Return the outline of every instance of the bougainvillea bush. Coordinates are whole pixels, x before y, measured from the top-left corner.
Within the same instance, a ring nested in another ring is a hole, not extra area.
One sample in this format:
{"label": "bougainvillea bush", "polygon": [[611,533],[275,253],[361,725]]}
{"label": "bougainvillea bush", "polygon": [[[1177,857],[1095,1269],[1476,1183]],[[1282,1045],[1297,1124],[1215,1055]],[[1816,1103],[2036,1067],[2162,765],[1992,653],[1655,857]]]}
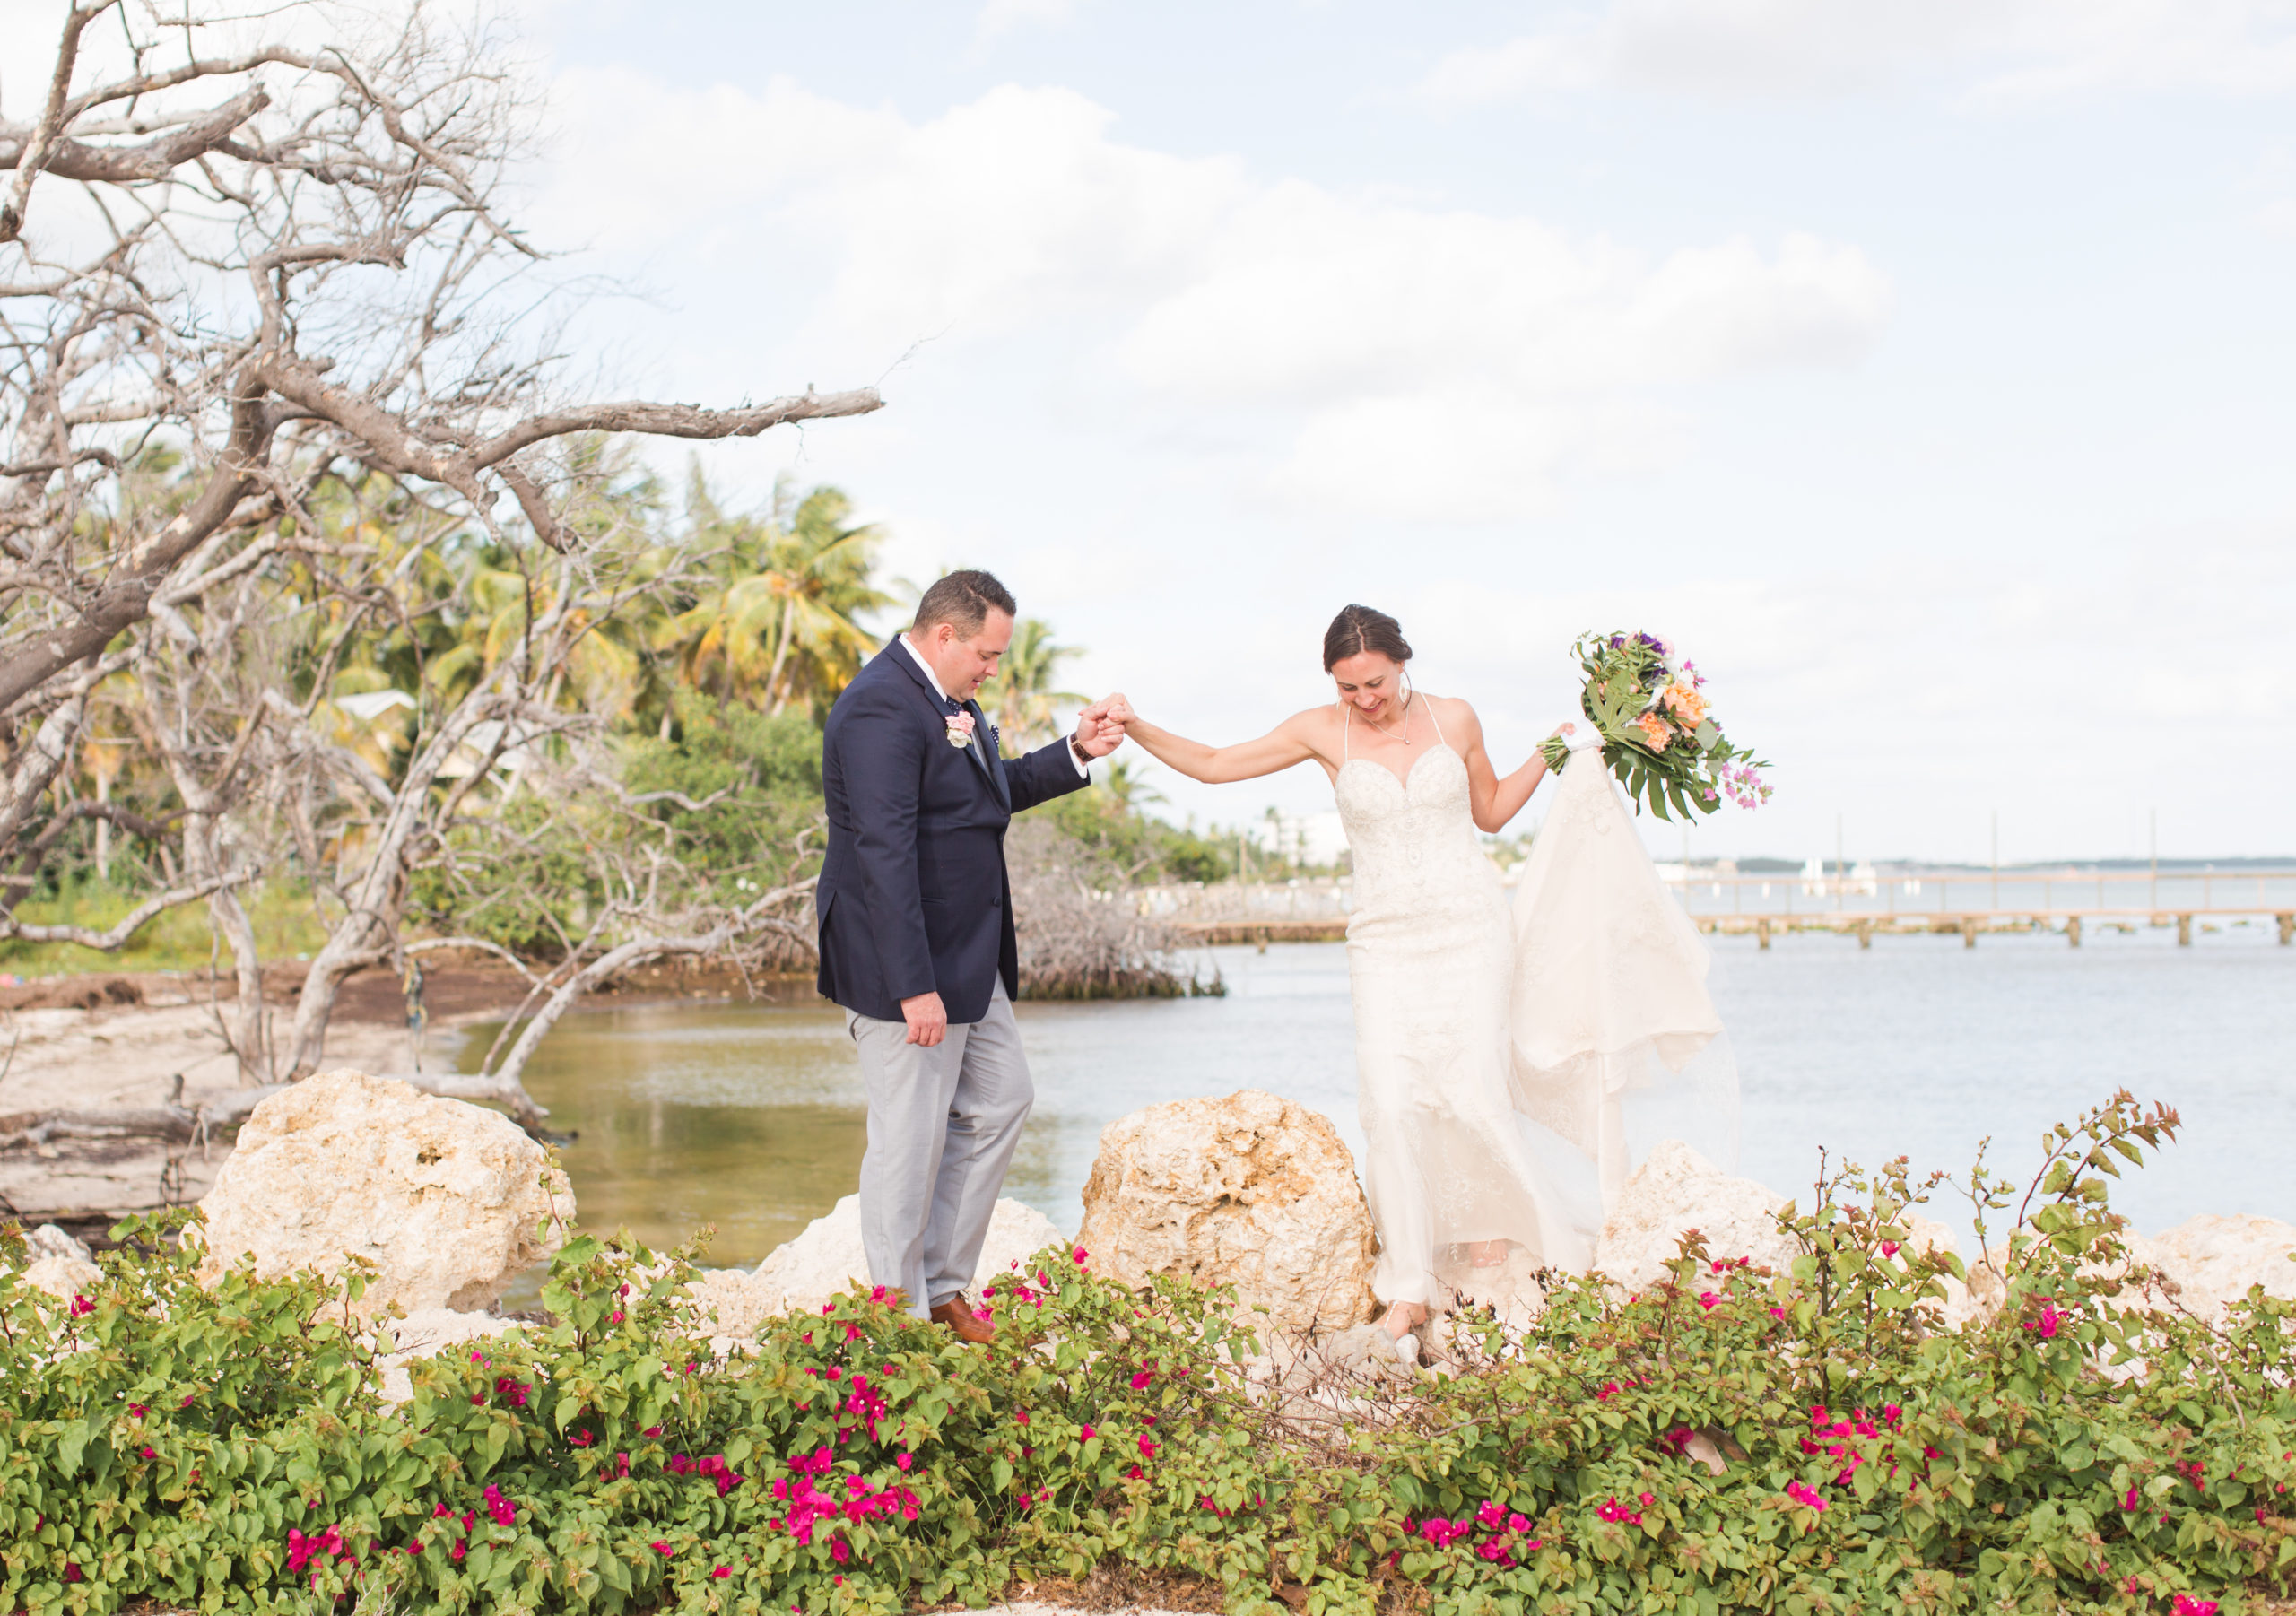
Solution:
{"label": "bougainvillea bush", "polygon": [[[2296,1405],[2289,1392],[2289,1308],[2256,1292],[2223,1328],[2184,1314],[2123,1250],[2105,1180],[2176,1126],[2122,1098],[2050,1137],[2051,1160],[2011,1221],[1986,1317],[1949,1331],[1939,1315],[1961,1264],[1908,1247],[1906,1170],[1822,1175],[1814,1206],[1784,1213],[1805,1254],[1784,1273],[1710,1257],[1692,1238],[1668,1278],[1637,1295],[1562,1278],[1528,1334],[1468,1314],[1431,1374],[1389,1378],[1248,1373],[1258,1345],[1227,1297],[1172,1283],[1137,1295],[1093,1274],[1088,1253],[1049,1250],[997,1287],[998,1345],[971,1350],[862,1294],[764,1325],[751,1351],[715,1357],[684,1294],[685,1260],[584,1237],[561,1253],[544,1300],[553,1321],[415,1364],[412,1403],[386,1403],[375,1362],[318,1282],[257,1283],[242,1273],[204,1292],[156,1226],[128,1226],[95,1294],[66,1301],[0,1284],[0,1611],[106,1612],[134,1598],[204,1611],[875,1612],[997,1598],[1022,1581],[1118,1567],[1216,1583],[1232,1609],[1495,1612],[2240,1612],[2277,1589],[2295,1554]],[[2012,1202],[1979,1173],[1967,1186],[1994,1213]]]}

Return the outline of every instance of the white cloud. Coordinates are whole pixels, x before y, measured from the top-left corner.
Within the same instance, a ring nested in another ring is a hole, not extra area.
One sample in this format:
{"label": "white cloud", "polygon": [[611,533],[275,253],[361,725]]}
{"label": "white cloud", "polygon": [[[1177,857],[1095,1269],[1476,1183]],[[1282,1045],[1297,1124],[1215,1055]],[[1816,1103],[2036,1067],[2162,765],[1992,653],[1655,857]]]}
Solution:
{"label": "white cloud", "polygon": [[1209,414],[1233,421],[1253,449],[1238,474],[1246,488],[1290,506],[1362,505],[1364,473],[1384,462],[1441,467],[1439,489],[1415,484],[1396,496],[1422,514],[1439,497],[1454,517],[1483,521],[1544,507],[1561,482],[1664,458],[1688,433],[1684,420],[1645,397],[1648,390],[1767,369],[1850,364],[1870,347],[1891,311],[1888,279],[1854,247],[1790,234],[1768,251],[1744,238],[1651,253],[1522,217],[1453,210],[1252,173],[1231,158],[1184,159],[1113,139],[1111,114],[1073,91],[1003,87],[925,123],[839,104],[778,81],[757,97],[727,88],[679,95],[627,72],[588,72],[561,80],[571,143],[558,204],[587,220],[600,194],[623,200],[609,217],[630,246],[674,239],[710,260],[809,260],[810,351],[892,355],[927,337],[940,349],[1005,343],[1031,349],[1057,387],[1075,388],[1144,429]]}
{"label": "white cloud", "polygon": [[2296,88],[2296,12],[2283,0],[1614,0],[1540,31],[1446,56],[1411,89],[1412,99],[1443,109],[1604,86],[1718,96],[1839,93],[1943,72],[1976,101],[2025,101],[2093,91],[2274,93]]}

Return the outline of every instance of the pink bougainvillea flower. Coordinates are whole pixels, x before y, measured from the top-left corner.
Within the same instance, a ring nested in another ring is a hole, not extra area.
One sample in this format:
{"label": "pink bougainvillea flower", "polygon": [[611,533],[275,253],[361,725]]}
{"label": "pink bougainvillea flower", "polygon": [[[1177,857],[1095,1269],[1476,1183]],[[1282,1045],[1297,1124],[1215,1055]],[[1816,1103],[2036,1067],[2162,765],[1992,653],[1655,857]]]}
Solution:
{"label": "pink bougainvillea flower", "polygon": [[1142,1468],[1135,1464],[1126,1472],[1127,1479],[1137,1480],[1142,1479],[1144,1474]]}
{"label": "pink bougainvillea flower", "polygon": [[586,1448],[593,1445],[595,1438],[594,1435],[588,1431],[578,1429],[568,1437],[570,1446],[579,1448]]}
{"label": "pink bougainvillea flower", "polygon": [[2215,1616],[2219,1609],[2218,1601],[2195,1599],[2188,1595],[2179,1594],[2173,1599],[2172,1616]]}
{"label": "pink bougainvillea flower", "polygon": [[1084,1425],[1080,1428],[1079,1434],[1079,1441],[1089,1441],[1094,1439],[1097,1434],[1095,1428],[1090,1425]]}
{"label": "pink bougainvillea flower", "polygon": [[895,1462],[898,1468],[905,1472],[912,1468],[914,1462],[914,1455],[904,1451],[896,1456]]}
{"label": "pink bougainvillea flower", "polygon": [[93,1304],[83,1296],[75,1293],[71,1299],[70,1313],[72,1316],[76,1317],[91,1314],[94,1310]]}
{"label": "pink bougainvillea flower", "polygon": [[1829,1507],[1824,1499],[1813,1489],[1803,1482],[1798,1481],[1788,1483],[1786,1495],[1794,1501],[1817,1512],[1822,1512]]}
{"label": "pink bougainvillea flower", "polygon": [[140,1419],[145,1417],[149,1412],[148,1405],[138,1403],[131,1403],[126,1405],[128,1412],[133,1416]]}
{"label": "pink bougainvillea flower", "polygon": [[654,1551],[665,1557],[670,1556],[673,1552],[669,1544],[665,1541],[656,1540],[649,1545]]}
{"label": "pink bougainvillea flower", "polygon": [[1157,1450],[1158,1445],[1144,1433],[1138,1439],[1138,1448],[1143,1459],[1152,1459]]}
{"label": "pink bougainvillea flower", "polygon": [[2039,1315],[2036,1319],[2024,1321],[2021,1327],[2034,1332],[2043,1340],[2054,1339],[2065,1323],[2069,1322],[2071,1315],[2057,1308],[2052,1300],[2044,1299]]}
{"label": "pink bougainvillea flower", "polygon": [[1709,1311],[1720,1302],[1723,1298],[1712,1291],[1705,1291],[1700,1293],[1698,1299],[1702,1309]]}
{"label": "pink bougainvillea flower", "polygon": [[1089,1257],[1089,1252],[1080,1246],[1073,1250],[1073,1261],[1080,1264],[1086,1263]]}
{"label": "pink bougainvillea flower", "polygon": [[1129,1385],[1133,1390],[1142,1390],[1152,1381],[1152,1371],[1143,1370],[1131,1377]]}
{"label": "pink bougainvillea flower", "polygon": [[1900,1248],[1899,1242],[1884,1240],[1880,1244],[1881,1254],[1885,1257],[1893,1257]]}
{"label": "pink bougainvillea flower", "polygon": [[1597,1393],[1597,1401],[1605,1401],[1619,1393],[1620,1387],[1616,1382],[1606,1382]]}
{"label": "pink bougainvillea flower", "polygon": [[713,1578],[721,1579],[730,1578],[731,1573],[730,1568],[723,1565],[714,1567],[710,1574]]}

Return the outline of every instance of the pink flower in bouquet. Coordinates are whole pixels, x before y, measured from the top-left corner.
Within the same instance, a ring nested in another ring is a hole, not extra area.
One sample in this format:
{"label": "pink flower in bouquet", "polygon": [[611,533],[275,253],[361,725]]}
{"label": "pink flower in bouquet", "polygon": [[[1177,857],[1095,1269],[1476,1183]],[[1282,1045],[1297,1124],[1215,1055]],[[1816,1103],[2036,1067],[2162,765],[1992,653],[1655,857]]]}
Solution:
{"label": "pink flower in bouquet", "polygon": [[970,713],[961,712],[945,717],[946,738],[952,746],[961,748],[971,744],[975,728],[975,722]]}

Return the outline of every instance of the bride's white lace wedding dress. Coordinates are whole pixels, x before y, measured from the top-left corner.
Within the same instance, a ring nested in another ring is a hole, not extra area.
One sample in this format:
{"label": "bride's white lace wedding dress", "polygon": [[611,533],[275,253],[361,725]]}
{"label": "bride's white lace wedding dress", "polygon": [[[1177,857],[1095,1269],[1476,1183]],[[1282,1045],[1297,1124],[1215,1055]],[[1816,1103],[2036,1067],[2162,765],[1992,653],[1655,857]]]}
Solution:
{"label": "bride's white lace wedding dress", "polygon": [[1584,1270],[1638,1134],[1622,1108],[1628,1093],[1689,1073],[1656,1108],[1660,1128],[1726,1157],[1735,1154],[1735,1074],[1711,1056],[1720,1026],[1703,988],[1704,951],[1675,902],[1662,891],[1599,757],[1573,757],[1511,907],[1497,872],[1475,838],[1465,764],[1439,735],[1402,777],[1379,762],[1344,755],[1334,790],[1353,856],[1353,902],[1347,933],[1369,1201],[1382,1245],[1372,1288],[1382,1301],[1437,1305],[1444,1287],[1468,1283],[1467,1249],[1506,1240],[1531,1264]]}

